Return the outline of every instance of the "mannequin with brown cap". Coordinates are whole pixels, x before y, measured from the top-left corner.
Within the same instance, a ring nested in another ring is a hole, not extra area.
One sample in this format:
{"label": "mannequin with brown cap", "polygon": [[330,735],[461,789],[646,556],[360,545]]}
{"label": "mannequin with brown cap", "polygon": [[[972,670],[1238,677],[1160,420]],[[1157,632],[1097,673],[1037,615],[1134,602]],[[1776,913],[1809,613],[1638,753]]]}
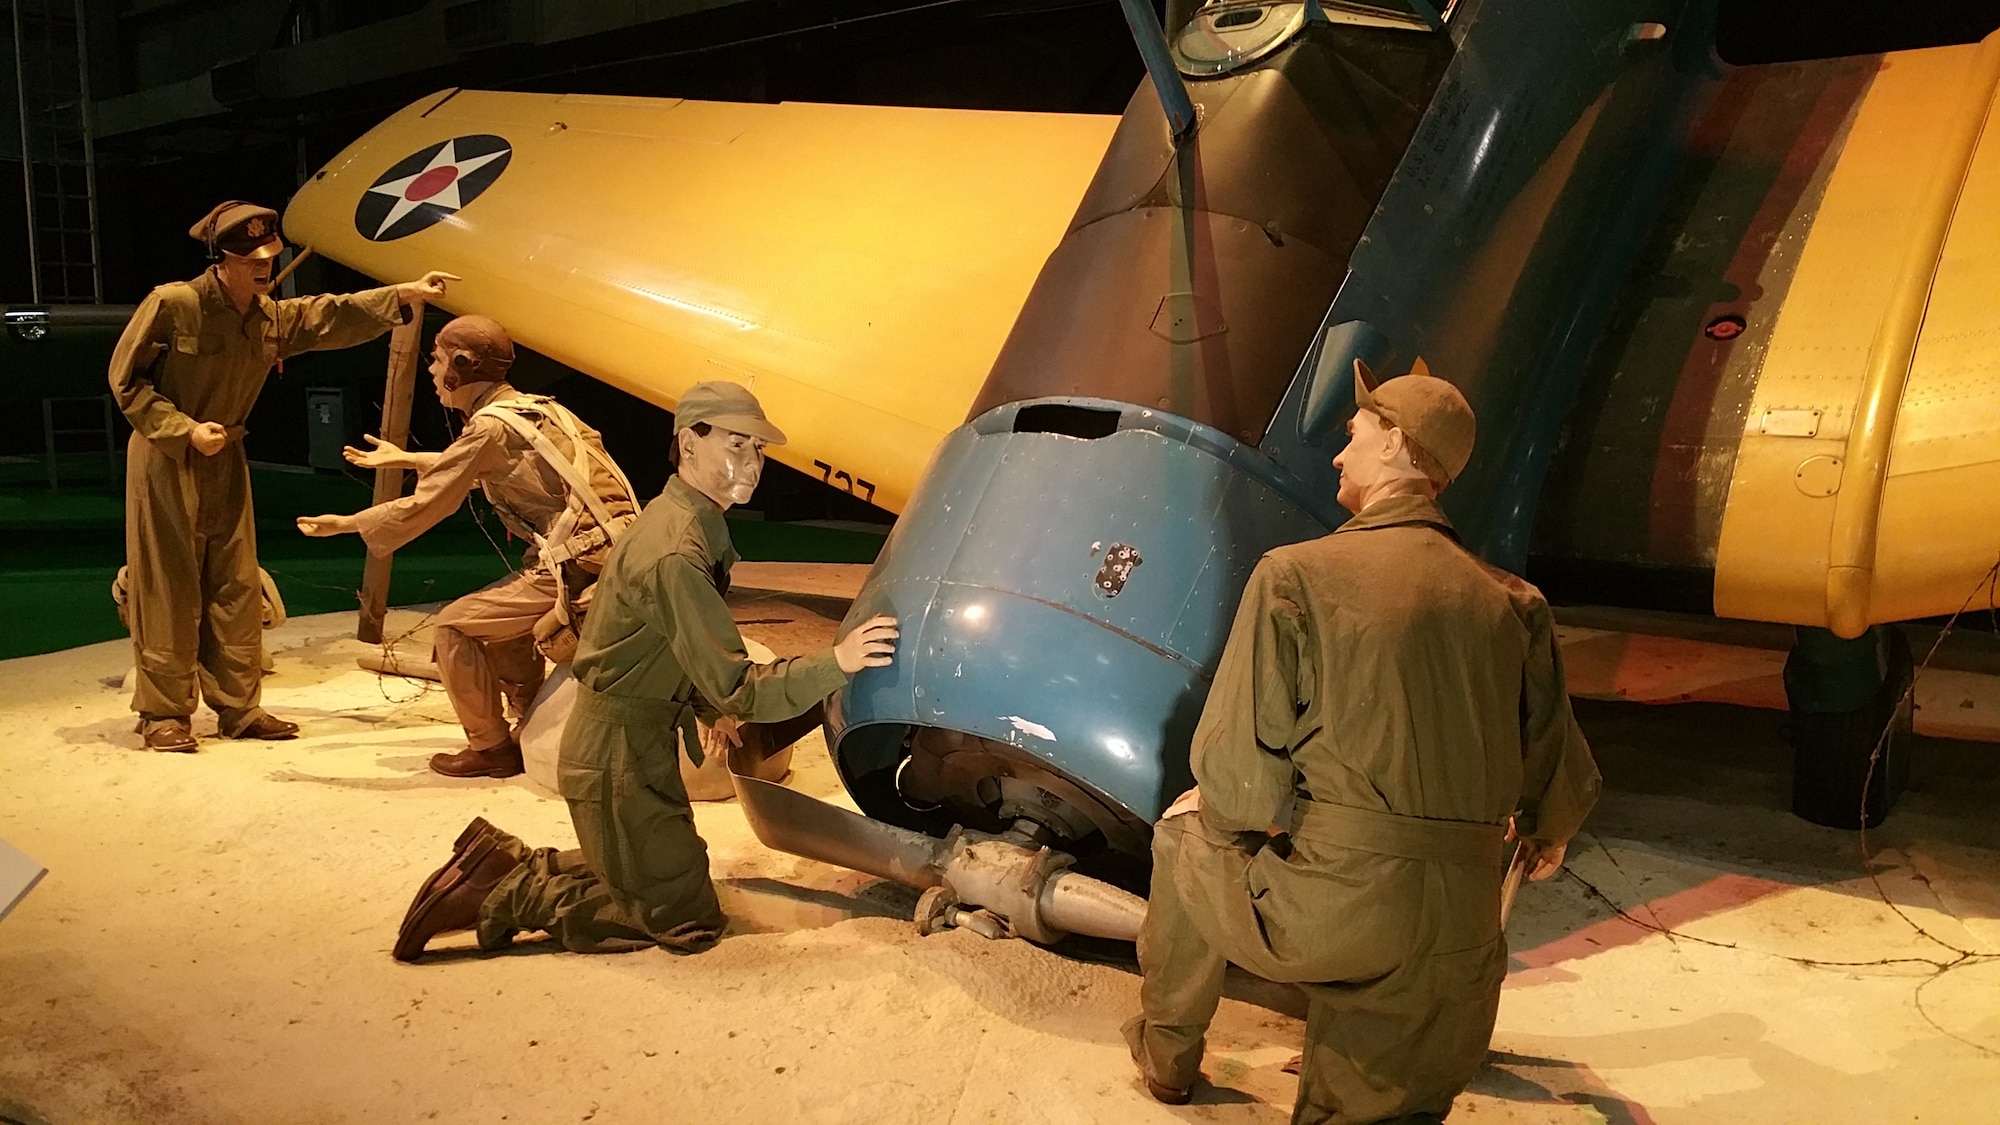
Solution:
{"label": "mannequin with brown cap", "polygon": [[891,663],[897,632],[893,618],[877,616],[851,631],[830,649],[765,665],[753,664],[723,598],[736,557],[722,513],[749,498],[761,477],[765,446],[785,440],[747,388],[712,381],[691,386],[676,407],[676,473],[615,546],[599,580],[573,664],[579,692],[561,739],[556,776],[577,833],[578,850],[537,849],[477,818],[458,836],[451,859],[421,885],[401,925],[393,956],[415,961],[433,935],[475,928],[481,949],[499,950],[521,931],[545,930],[567,951],[612,952],[660,946],[679,953],[701,952],[716,943],[725,924],[681,776],[679,753],[699,766],[704,751],[695,729],[698,714],[726,732],[726,719],[773,723],[798,716],[840,688],[849,674]]}
{"label": "mannequin with brown cap", "polygon": [[133,707],[147,749],[187,752],[197,749],[190,722],[199,694],[218,715],[220,733],[237,738],[290,739],[299,728],[261,709],[261,603],[248,466],[242,447],[243,427],[272,367],[296,353],[363,344],[401,321],[403,304],[440,297],[452,275],[433,272],[418,281],[358,293],[278,300],[271,297],[273,259],[283,250],[276,211],[237,200],[218,205],[188,232],[217,260],[200,278],[158,287],[140,303],[114,350],[109,369],[110,390],[134,430],[128,445],[126,480],[127,605],[136,654]]}
{"label": "mannequin with brown cap", "polygon": [[1464,551],[1435,497],[1471,459],[1473,411],[1451,383],[1419,373],[1371,386],[1356,362],[1356,412],[1339,456],[1339,502],[1355,516],[1326,538],[1269,551],[1251,575],[1192,744],[1194,788],[1173,804],[1156,827],[1149,913],[1139,938],[1142,1011],[1124,1029],[1147,1090],[1163,1102],[1185,1102],[1198,1078],[1206,1028],[1218,1005],[1226,963],[1303,987],[1310,1003],[1294,1123],[1439,1122],[1484,1061],[1507,959],[1499,916],[1504,843],[1516,830],[1533,850],[1530,878],[1548,877],[1596,798],[1597,770],[1568,705],[1549,607],[1533,587]]}
{"label": "mannequin with brown cap", "polygon": [[474,487],[480,487],[509,531],[532,544],[521,569],[444,607],[434,623],[435,655],[444,687],[469,741],[466,751],[432,756],[430,769],[454,777],[504,777],[522,773],[522,757],[502,700],[521,718],[542,682],[544,651],[560,663],[573,652],[577,628],[613,542],[638,513],[630,484],[604,449],[599,434],[550,397],[521,394],[506,381],[515,354],[511,337],[500,324],[483,316],[462,316],[445,325],[436,337],[430,371],[440,402],[468,419],[460,435],[440,454],[411,453],[371,435],[372,450],[345,449],[346,460],[365,468],[409,468],[420,474],[413,494],[353,514],[300,517],[298,527],[312,537],[358,532],[372,553],[390,554],[455,511]]}

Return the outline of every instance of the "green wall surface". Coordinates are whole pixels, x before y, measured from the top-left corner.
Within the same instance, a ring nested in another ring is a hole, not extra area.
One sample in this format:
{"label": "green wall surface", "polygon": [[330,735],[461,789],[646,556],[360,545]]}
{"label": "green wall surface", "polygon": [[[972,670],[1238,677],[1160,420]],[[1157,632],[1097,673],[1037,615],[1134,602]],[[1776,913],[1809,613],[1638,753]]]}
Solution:
{"label": "green wall surface", "polygon": [[[58,464],[62,488],[50,490],[42,458],[0,459],[0,629],[0,659],[49,652],[125,636],[109,591],[124,558],[122,476],[115,477],[103,454],[64,454]],[[365,551],[356,536],[310,539],[295,530],[296,516],[357,511],[368,504],[372,487],[369,475],[252,469],[260,563],[274,576],[289,614],[297,616],[355,609]],[[525,544],[510,537],[476,492],[458,512],[395,555],[390,604],[405,605],[448,600],[483,586],[517,566]],[[870,531],[750,520],[730,521],[737,548],[744,559],[768,561],[870,562],[879,550],[884,536]]]}

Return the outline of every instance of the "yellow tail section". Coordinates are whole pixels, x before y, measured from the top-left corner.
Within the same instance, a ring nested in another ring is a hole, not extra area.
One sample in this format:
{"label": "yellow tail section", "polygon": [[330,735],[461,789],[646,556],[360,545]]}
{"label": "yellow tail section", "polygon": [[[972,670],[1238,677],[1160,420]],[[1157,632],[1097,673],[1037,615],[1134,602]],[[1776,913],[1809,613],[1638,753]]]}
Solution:
{"label": "yellow tail section", "polygon": [[371,276],[396,281],[438,268],[464,276],[444,305],[496,317],[524,344],[668,409],[696,381],[723,378],[749,385],[791,439],[778,458],[893,511],[902,508],[937,442],[962,420],[1044,261],[1058,242],[1109,141],[1116,117],[798,104],[763,105],[463,91],[435,94],[399,112],[348,147],[298,193],[284,216],[289,237]]}

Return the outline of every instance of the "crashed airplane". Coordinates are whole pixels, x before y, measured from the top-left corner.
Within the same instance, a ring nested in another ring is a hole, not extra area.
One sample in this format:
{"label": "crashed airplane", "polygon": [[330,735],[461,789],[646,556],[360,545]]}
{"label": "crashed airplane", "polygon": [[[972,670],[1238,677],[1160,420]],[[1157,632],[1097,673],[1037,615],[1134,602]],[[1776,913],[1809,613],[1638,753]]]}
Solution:
{"label": "crashed airplane", "polygon": [[1068,932],[1130,938],[1143,905],[1130,893],[1155,817],[1190,783],[1187,748],[1244,582],[1263,552],[1337,527],[1333,469],[1358,358],[1387,375],[1422,365],[1463,389],[1483,422],[1477,455],[1445,502],[1468,547],[1572,600],[1699,612],[1799,626],[1790,665],[1798,812],[1845,827],[1884,815],[1900,784],[1901,741],[1878,742],[1885,724],[1907,732],[1908,648],[1890,623],[1959,610],[2000,559],[2000,345],[1990,301],[2000,270],[2000,128],[1987,128],[2000,78],[2000,36],[1980,45],[1735,69],[1713,55],[1713,0],[1371,0],[1357,3],[1226,0],[1157,23],[1143,5],[1126,8],[1150,74],[1120,117],[443,91],[409,106],[356,141],[302,188],[284,217],[290,238],[376,277],[440,267],[465,276],[445,304],[502,319],[524,344],[664,407],[704,378],[748,383],[793,437],[777,456],[900,516],[849,620],[891,612],[904,627],[897,663],[860,674],[829,706],[828,747],[862,817],[764,781],[738,779],[745,814],[768,845],[927,888],[918,921],[1051,942]]}

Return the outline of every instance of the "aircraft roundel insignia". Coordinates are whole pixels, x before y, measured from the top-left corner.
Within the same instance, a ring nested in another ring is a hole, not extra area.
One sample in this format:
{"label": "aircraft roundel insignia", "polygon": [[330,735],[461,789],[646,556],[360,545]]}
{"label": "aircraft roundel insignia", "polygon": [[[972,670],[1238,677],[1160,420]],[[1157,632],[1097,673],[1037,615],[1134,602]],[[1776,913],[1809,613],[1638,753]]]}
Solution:
{"label": "aircraft roundel insignia", "polygon": [[467,207],[500,177],[511,159],[512,147],[502,136],[479,134],[453,138],[420,150],[390,167],[362,195],[354,215],[357,232],[372,241],[393,241],[419,232]]}

